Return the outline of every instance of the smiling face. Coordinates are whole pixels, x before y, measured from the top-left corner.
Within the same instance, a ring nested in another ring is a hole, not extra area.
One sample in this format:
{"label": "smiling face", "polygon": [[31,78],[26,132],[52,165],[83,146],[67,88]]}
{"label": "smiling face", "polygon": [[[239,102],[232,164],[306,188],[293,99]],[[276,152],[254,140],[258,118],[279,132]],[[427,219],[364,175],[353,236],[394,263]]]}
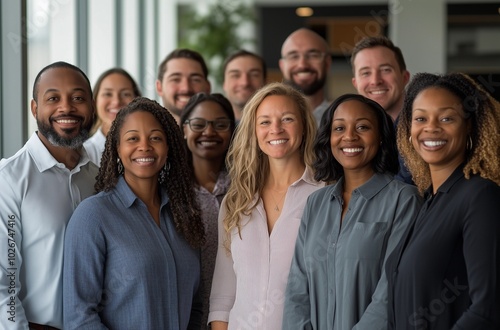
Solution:
{"label": "smiling face", "polygon": [[32,100],[31,105],[31,110],[37,121],[39,132],[46,141],[52,146],[76,149],[80,147],[87,138],[91,127],[95,108],[94,105],[91,92],[87,82],[80,72],[66,67],[56,67],[47,70],[40,77],[37,90],[37,101]]}
{"label": "smiling face", "polygon": [[450,173],[465,160],[466,143],[469,132],[469,125],[465,118],[465,114],[459,98],[455,95],[445,89],[432,87],[421,91],[414,100],[412,110],[411,135],[413,147],[425,162],[429,164],[431,171],[447,168]]}
{"label": "smiling face", "polygon": [[[196,132],[191,129],[189,125],[185,123],[183,126],[183,130],[187,145],[193,156],[193,162],[198,159],[215,160],[220,160],[224,158],[230,143],[232,131],[231,127],[224,131],[214,129],[214,124],[208,124],[202,132]],[[210,101],[204,101],[195,106],[188,119],[199,118],[204,119],[207,121],[226,120],[230,120],[222,108],[218,103]]]}
{"label": "smiling face", "polygon": [[166,64],[166,70],[161,81],[157,80],[156,85],[157,93],[163,99],[163,104],[174,116],[177,120],[191,96],[199,92],[210,93],[210,85],[208,81],[205,77],[200,63],[192,59],[184,58],[176,58],[169,60]]}
{"label": "smiling face", "polygon": [[370,176],[374,173],[372,162],[378,152],[381,140],[378,122],[376,115],[372,109],[367,105],[356,100],[349,100],[340,104],[335,111],[333,117],[330,141],[332,153],[334,157],[340,164],[343,167],[345,175],[349,172],[364,173]]}
{"label": "smiling face", "polygon": [[134,92],[134,88],[132,83],[128,78],[121,74],[117,73],[112,73],[104,78],[101,83],[99,90],[97,91],[96,100],[97,114],[102,121],[102,125],[101,129],[104,135],[106,135],[119,110],[132,101],[137,96]]}
{"label": "smiling face", "polygon": [[167,138],[160,123],[151,113],[143,111],[137,111],[128,115],[125,119],[119,133],[119,143],[117,151],[124,168],[124,178],[130,186],[141,180],[152,180],[156,183],[160,171],[166,162],[168,154]]}
{"label": "smiling face", "polygon": [[356,56],[354,60],[354,67],[355,75],[352,81],[358,93],[379,103],[394,120],[398,115],[402,108],[404,95],[404,89],[409,80],[409,72],[405,70],[401,70],[395,56],[394,52],[387,47],[377,46],[377,47],[362,49]]}
{"label": "smiling face", "polygon": [[256,135],[259,147],[269,158],[280,159],[289,159],[297,157],[300,158],[300,150],[304,129],[300,112],[295,104],[290,98],[280,95],[272,95],[266,97],[261,103],[257,109],[256,114]]}
{"label": "smiling face", "polygon": [[224,73],[224,81],[223,88],[226,95],[235,110],[236,119],[241,119],[241,111],[250,97],[255,91],[263,86],[265,82],[263,70],[261,62],[256,58],[252,56],[240,56],[235,58],[227,64],[226,70]]}
{"label": "smiling face", "polygon": [[300,29],[289,36],[284,42],[281,53],[282,57],[279,62],[279,66],[286,83],[301,91],[306,95],[314,95],[323,89],[331,62],[326,43],[318,34],[306,29]]}

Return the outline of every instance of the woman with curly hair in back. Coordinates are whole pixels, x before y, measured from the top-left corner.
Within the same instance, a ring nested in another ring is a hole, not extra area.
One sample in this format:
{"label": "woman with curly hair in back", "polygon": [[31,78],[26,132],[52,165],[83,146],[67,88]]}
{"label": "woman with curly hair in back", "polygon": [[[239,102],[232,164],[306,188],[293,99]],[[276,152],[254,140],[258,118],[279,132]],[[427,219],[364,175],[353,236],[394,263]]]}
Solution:
{"label": "woman with curly hair in back", "polygon": [[500,105],[469,77],[459,73],[440,75],[422,73],[416,75],[408,87],[398,129],[398,144],[415,182],[424,195],[425,202],[415,221],[389,259],[386,267],[389,283],[389,329],[500,329],[500,186]]}
{"label": "woman with curly hair in back", "polygon": [[69,223],[65,239],[63,295],[64,299],[64,329],[199,329],[201,316],[201,301],[198,292],[200,277],[200,262],[199,249],[204,243],[204,231],[189,174],[181,132],[173,117],[156,102],[145,98],[137,98],[119,112],[107,136],[105,149],[95,187],[98,194],[83,201],[76,209]]}

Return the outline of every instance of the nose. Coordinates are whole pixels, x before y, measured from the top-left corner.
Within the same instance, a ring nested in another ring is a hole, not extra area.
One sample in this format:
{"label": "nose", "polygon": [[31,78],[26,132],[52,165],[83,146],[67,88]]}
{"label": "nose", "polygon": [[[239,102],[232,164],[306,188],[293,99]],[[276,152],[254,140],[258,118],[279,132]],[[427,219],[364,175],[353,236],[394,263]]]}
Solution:
{"label": "nose", "polygon": [[378,85],[381,81],[381,74],[377,71],[376,71],[371,75],[370,84],[374,85]]}
{"label": "nose", "polygon": [[111,99],[111,103],[112,105],[116,105],[123,104],[124,102],[123,98],[122,98],[117,94],[113,94]]}
{"label": "nose", "polygon": [[357,138],[357,134],[355,128],[347,127],[346,128],[343,137],[342,137],[344,141],[355,141]]}
{"label": "nose", "polygon": [[271,123],[271,131],[272,133],[276,133],[278,134],[282,132],[283,131],[282,124],[281,120],[276,120]]}
{"label": "nose", "polygon": [[145,151],[146,151],[151,149],[150,140],[147,138],[141,138],[139,145],[139,149]]}
{"label": "nose", "polygon": [[440,130],[439,121],[437,118],[429,118],[427,122],[427,124],[424,128],[424,131],[427,132],[436,132]]}
{"label": "nose", "polygon": [[179,91],[182,93],[187,93],[192,90],[189,80],[186,78],[182,78],[178,84]]}
{"label": "nose", "polygon": [[240,84],[243,86],[248,86],[249,84],[250,79],[248,74],[242,74],[240,78]]}
{"label": "nose", "polygon": [[207,122],[207,125],[203,131],[202,134],[207,136],[211,136],[216,134],[216,130],[214,128],[214,123],[212,122]]}
{"label": "nose", "polygon": [[61,112],[74,111],[75,109],[73,105],[71,97],[66,97],[62,96],[60,100],[58,110]]}

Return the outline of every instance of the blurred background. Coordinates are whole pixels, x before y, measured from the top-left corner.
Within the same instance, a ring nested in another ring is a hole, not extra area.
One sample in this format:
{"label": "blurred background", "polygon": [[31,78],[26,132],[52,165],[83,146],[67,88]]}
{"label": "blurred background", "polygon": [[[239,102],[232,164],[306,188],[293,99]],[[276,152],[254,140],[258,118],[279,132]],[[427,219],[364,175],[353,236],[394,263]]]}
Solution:
{"label": "blurred background", "polygon": [[210,79],[214,92],[221,92],[222,61],[232,51],[242,48],[259,53],[263,56],[269,69],[268,81],[281,81],[281,74],[278,67],[281,46],[288,34],[300,27],[308,27],[322,35],[329,43],[333,62],[327,86],[329,100],[347,92],[355,92],[351,82],[350,52],[355,43],[364,36],[381,34],[390,37],[402,50],[410,73],[425,72],[440,73],[459,71],[470,74],[494,96],[500,100],[500,1],[475,0],[331,0],[319,1],[269,0],[1,0],[0,5],[0,31],[2,38],[0,49],[0,158],[12,156],[37,128],[29,108],[33,81],[37,73],[45,66],[53,62],[62,60],[76,65],[86,72],[92,84],[103,71],[116,66],[123,67],[138,81],[144,96],[159,100],[154,89],[158,65],[167,54],[177,47],[192,48],[202,53],[210,68]]}

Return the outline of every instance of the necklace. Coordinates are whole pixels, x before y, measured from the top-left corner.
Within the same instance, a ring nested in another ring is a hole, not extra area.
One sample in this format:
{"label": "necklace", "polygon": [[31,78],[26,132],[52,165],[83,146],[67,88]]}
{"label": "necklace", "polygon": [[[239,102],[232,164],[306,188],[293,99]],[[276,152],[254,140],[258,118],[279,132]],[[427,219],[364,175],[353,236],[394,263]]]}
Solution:
{"label": "necklace", "polygon": [[272,193],[271,196],[275,204],[274,210],[277,212],[280,212],[279,205],[282,201],[286,195],[286,190],[283,192],[281,192],[277,190],[271,188],[271,189],[280,194],[282,194],[279,200],[279,202],[276,202],[276,200],[273,195]]}

